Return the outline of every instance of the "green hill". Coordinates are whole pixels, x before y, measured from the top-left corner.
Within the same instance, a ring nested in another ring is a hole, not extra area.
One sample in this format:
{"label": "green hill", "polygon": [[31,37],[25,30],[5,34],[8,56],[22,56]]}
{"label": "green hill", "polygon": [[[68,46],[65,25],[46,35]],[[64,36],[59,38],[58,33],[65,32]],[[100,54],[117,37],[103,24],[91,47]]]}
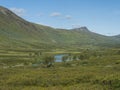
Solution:
{"label": "green hill", "polygon": [[85,27],[78,28],[69,30],[63,29],[57,29],[50,27],[33,23],[27,21],[18,16],[6,8],[0,6],[0,48],[37,48],[56,47],[60,48],[65,47],[90,47],[94,46],[101,47],[119,47],[120,45],[120,39],[112,37],[110,37],[98,34],[90,31]]}

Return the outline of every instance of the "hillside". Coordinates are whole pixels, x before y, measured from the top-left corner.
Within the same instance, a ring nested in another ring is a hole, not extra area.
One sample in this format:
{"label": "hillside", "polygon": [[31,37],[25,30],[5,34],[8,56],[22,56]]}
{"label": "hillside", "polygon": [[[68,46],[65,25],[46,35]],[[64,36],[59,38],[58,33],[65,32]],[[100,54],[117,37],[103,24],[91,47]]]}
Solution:
{"label": "hillside", "polygon": [[53,47],[57,47],[61,48],[66,46],[70,46],[75,47],[75,46],[80,47],[90,47],[94,46],[107,47],[119,47],[120,45],[120,39],[112,37],[110,37],[102,35],[92,32],[85,27],[83,27],[75,29],[68,30],[64,29],[57,29],[50,27],[33,23],[27,21],[18,16],[6,8],[0,6],[0,48],[40,48]]}
{"label": "hillside", "polygon": [[113,37],[120,38],[120,35],[117,35]]}

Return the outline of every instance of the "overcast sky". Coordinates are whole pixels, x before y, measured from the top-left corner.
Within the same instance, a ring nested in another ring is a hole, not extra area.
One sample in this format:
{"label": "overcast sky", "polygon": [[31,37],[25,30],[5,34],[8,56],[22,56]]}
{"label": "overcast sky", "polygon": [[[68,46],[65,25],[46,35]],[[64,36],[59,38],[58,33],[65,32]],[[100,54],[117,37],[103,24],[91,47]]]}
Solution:
{"label": "overcast sky", "polygon": [[83,26],[87,26],[91,31],[102,34],[107,35],[115,35],[120,34],[120,0],[0,0],[0,5],[6,7],[10,9],[18,15],[31,22],[33,22],[45,25],[51,26],[57,28],[67,28],[67,29],[79,27]]}

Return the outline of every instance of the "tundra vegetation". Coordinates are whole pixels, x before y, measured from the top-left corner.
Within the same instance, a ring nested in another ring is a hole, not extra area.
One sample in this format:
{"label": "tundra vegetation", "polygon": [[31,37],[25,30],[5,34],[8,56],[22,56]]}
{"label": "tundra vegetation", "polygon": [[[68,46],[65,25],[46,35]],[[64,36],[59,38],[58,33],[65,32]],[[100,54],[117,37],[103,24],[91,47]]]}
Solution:
{"label": "tundra vegetation", "polygon": [[[119,36],[106,36],[92,32],[87,27],[83,27],[71,29],[59,29],[33,23],[25,20],[15,14],[11,11],[4,7],[0,6],[0,90],[120,90],[120,40]],[[63,55],[61,62],[57,62],[54,56],[59,54]]]}
{"label": "tundra vegetation", "polygon": [[[118,49],[86,49],[70,50],[53,50],[49,51],[45,50],[28,50],[22,49],[24,50],[18,50],[20,49],[14,50],[0,49],[0,90],[120,90],[120,50]],[[57,54],[65,54],[62,58],[62,62],[56,62],[54,56]]]}

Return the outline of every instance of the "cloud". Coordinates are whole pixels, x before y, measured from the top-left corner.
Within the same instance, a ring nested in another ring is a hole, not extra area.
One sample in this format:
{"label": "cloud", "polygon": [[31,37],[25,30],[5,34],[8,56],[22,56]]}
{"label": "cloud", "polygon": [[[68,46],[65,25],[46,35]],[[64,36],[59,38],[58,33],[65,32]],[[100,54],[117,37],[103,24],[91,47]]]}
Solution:
{"label": "cloud", "polygon": [[61,13],[57,12],[53,12],[53,14],[52,12],[50,16],[53,17],[57,17],[61,16]]}
{"label": "cloud", "polygon": [[52,17],[61,17],[63,19],[68,19],[68,20],[72,19],[72,16],[70,15],[64,15],[59,12],[54,12],[49,15]]}
{"label": "cloud", "polygon": [[76,24],[72,24],[72,28],[80,28],[81,26],[82,25]]}
{"label": "cloud", "polygon": [[21,8],[10,8],[10,10],[14,12],[16,14],[20,16],[21,16],[25,15],[25,11],[26,13],[25,9]]}
{"label": "cloud", "polygon": [[68,19],[72,19],[72,16],[70,15],[66,15],[65,18]]}

